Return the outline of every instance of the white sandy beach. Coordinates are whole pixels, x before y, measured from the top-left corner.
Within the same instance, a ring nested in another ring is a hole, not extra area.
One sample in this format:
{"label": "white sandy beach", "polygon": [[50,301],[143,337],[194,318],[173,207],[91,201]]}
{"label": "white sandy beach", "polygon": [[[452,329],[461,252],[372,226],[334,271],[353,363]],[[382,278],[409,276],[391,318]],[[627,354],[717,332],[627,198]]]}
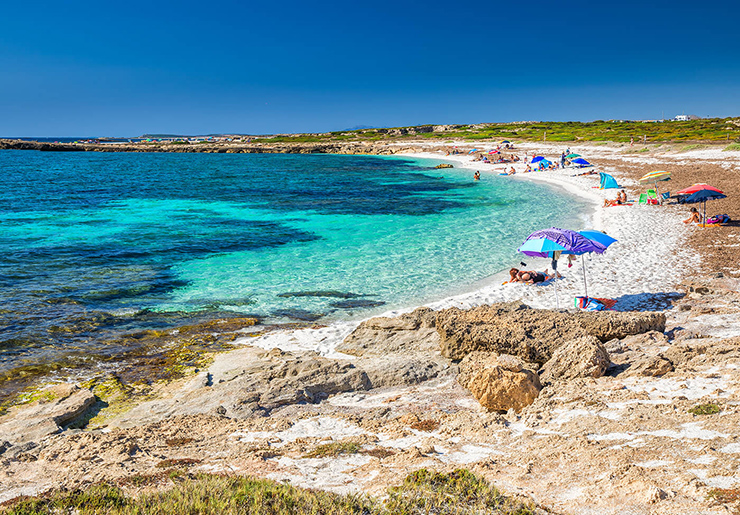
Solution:
{"label": "white sandy beach", "polygon": [[[588,293],[591,297],[618,299],[617,310],[645,310],[660,309],[661,303],[690,269],[700,257],[684,245],[686,234],[692,229],[681,222],[682,216],[662,210],[658,212],[653,206],[621,206],[602,208],[604,198],[615,198],[617,190],[598,190],[599,176],[573,177],[584,170],[569,168],[540,172],[522,173],[527,166],[523,161],[513,164],[491,164],[473,161],[468,155],[447,156],[439,153],[406,154],[407,157],[432,159],[452,163],[457,167],[480,171],[482,181],[514,166],[518,173],[505,179],[512,180],[538,181],[584,199],[592,204],[592,209],[586,216],[582,227],[562,227],[571,230],[598,229],[619,240],[600,255],[589,255],[579,258],[569,269],[565,258],[559,259],[558,270],[563,278],[540,286],[530,286],[522,284],[502,284],[509,279],[506,270],[478,282],[475,290],[425,304],[437,310],[455,306],[464,309],[486,304],[519,300],[534,308],[556,308],[556,295],[560,308],[574,309],[574,297],[584,295],[583,263],[585,262]],[[341,357],[333,350],[360,322],[339,322],[323,328],[271,333],[259,338],[245,338],[240,342],[269,349],[277,347],[283,350],[314,350],[328,357]],[[532,258],[516,253],[512,250],[511,266],[519,267],[519,261],[525,261],[527,269],[542,271],[550,267],[550,259]],[[588,156],[594,153],[609,155],[615,149],[587,147],[577,150]],[[619,170],[597,169],[612,174],[621,185],[630,185],[635,182],[621,176]],[[521,155],[525,152],[530,154],[543,146],[530,144],[512,152]],[[388,311],[381,316],[394,316],[411,311],[418,306],[410,306],[406,309]],[[552,159],[565,145],[548,148],[546,156]]]}

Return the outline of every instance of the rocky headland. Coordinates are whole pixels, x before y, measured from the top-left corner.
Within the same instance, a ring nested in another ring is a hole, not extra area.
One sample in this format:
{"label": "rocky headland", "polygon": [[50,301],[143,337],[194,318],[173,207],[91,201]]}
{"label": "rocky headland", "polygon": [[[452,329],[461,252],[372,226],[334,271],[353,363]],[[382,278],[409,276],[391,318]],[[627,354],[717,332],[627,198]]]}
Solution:
{"label": "rocky headland", "polygon": [[[0,139],[0,150],[33,150],[47,152],[164,152],[187,153],[273,153],[296,154],[352,154],[392,155],[404,153],[415,153],[429,150],[429,146],[416,143],[361,142],[357,141],[305,143],[300,142],[288,143],[209,142],[193,143],[157,142],[123,143],[61,143]],[[442,148],[442,144],[433,148]]]}

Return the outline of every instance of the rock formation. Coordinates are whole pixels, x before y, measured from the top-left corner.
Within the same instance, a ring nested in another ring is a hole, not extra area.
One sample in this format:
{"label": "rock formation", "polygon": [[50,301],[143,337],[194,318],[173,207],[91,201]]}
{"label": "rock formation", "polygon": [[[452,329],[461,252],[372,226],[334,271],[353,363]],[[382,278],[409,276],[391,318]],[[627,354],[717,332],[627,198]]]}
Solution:
{"label": "rock formation", "polygon": [[514,355],[528,362],[543,364],[551,358],[557,348],[567,341],[591,335],[603,342],[652,330],[663,331],[665,327],[665,315],[661,313],[643,312],[588,312],[572,313],[533,309],[523,304],[515,302],[482,306],[466,311],[454,307],[438,312],[435,324],[440,337],[442,354],[454,360],[462,359],[466,354],[478,350]]}
{"label": "rock formation", "polygon": [[589,335],[570,340],[558,348],[550,359],[545,363],[539,377],[546,382],[574,379],[580,377],[600,377],[604,374],[610,363],[609,355],[601,342],[596,338]]}
{"label": "rock formation", "polygon": [[533,402],[542,388],[537,374],[524,368],[522,361],[514,356],[493,354],[482,352],[472,352],[461,361],[458,382],[464,387],[469,390],[479,403],[490,411],[507,412],[510,408],[519,411]]}
{"label": "rock formation", "polygon": [[95,397],[89,390],[66,384],[61,384],[41,391],[35,400],[30,403],[12,408],[9,413],[0,419],[0,435],[11,444],[19,444],[36,440],[61,431],[62,427],[81,415],[95,403]]}

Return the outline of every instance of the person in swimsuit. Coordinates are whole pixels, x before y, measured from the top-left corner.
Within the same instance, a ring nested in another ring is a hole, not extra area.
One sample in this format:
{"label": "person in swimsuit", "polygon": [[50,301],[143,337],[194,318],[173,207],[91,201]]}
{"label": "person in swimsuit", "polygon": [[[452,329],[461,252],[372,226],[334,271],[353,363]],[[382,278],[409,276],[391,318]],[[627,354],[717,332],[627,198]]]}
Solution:
{"label": "person in swimsuit", "polygon": [[683,223],[699,223],[702,221],[702,217],[698,211],[695,207],[691,207],[691,215],[688,219],[684,220],[683,219]]}
{"label": "person in swimsuit", "polygon": [[511,268],[510,271],[510,278],[509,282],[511,283],[516,282],[520,282],[519,275],[520,271],[516,268]]}

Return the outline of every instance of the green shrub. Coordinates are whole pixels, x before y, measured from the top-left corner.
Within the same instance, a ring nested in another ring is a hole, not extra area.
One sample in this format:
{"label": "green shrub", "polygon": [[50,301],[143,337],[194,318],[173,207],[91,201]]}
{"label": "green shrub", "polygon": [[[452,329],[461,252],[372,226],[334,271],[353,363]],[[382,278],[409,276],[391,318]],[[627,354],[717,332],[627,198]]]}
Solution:
{"label": "green shrub", "polygon": [[695,406],[688,410],[690,414],[697,415],[709,415],[716,414],[720,412],[720,406],[715,403],[705,403],[703,404],[699,404]]}
{"label": "green shrub", "polygon": [[[528,515],[534,513],[531,506],[505,496],[487,482],[477,477],[467,470],[457,470],[449,474],[436,473],[423,469],[409,475],[399,487],[390,489],[388,499],[382,500],[362,495],[341,495],[323,491],[302,489],[283,483],[246,477],[229,477],[210,474],[198,474],[179,480],[169,489],[152,491],[129,496],[121,488],[107,484],[98,484],[83,490],[68,491],[60,490],[38,497],[24,497],[5,503],[0,511],[10,515],[27,515],[65,513],[80,515],[127,515],[131,514],[164,515],[216,514],[285,515],[318,514],[329,515],[359,514],[366,515],[424,515],[433,513],[437,515],[470,514]],[[136,485],[148,484],[150,479],[141,477],[127,484]]]}

